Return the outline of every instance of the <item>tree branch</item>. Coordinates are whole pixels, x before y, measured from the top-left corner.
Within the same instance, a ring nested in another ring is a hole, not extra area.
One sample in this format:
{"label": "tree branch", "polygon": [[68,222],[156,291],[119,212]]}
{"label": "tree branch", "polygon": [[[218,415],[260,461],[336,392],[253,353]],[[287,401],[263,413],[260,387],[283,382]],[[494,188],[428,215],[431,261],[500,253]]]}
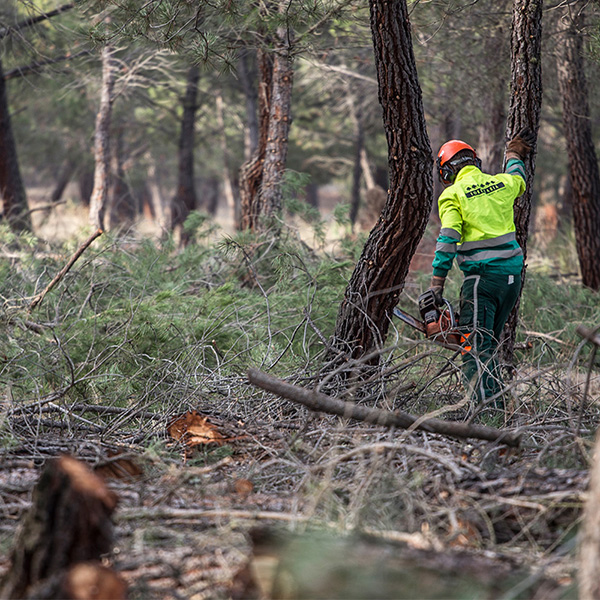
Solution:
{"label": "tree branch", "polygon": [[35,17],[28,18],[18,23],[11,27],[0,29],[0,40],[2,39],[11,33],[17,31],[30,27],[38,23],[51,18],[66,11],[72,9],[75,5],[74,1],[61,6],[54,10],[39,15]]}
{"label": "tree branch", "polygon": [[[256,369],[249,369],[248,374],[248,380],[254,385],[288,400],[302,404],[312,410],[337,415],[387,427],[396,427],[407,429],[415,424],[419,418],[401,411],[392,412],[358,405],[333,398],[321,393],[290,384],[269,375]],[[520,433],[513,431],[505,431],[490,427],[430,418],[417,425],[417,429],[461,439],[472,438],[502,443],[512,447],[518,447],[520,443]]]}
{"label": "tree branch", "polygon": [[66,54],[54,58],[50,58],[21,67],[14,68],[4,73],[4,79],[5,81],[25,76],[31,73],[39,73],[44,67],[68,60],[77,58],[81,56],[91,54],[90,50],[84,50],[74,54]]}
{"label": "tree branch", "polygon": [[40,294],[36,295],[32,300],[29,306],[29,311],[32,311],[37,305],[41,303],[45,296],[66,274],[77,260],[95,239],[103,233],[102,229],[97,229],[78,249],[63,268]]}

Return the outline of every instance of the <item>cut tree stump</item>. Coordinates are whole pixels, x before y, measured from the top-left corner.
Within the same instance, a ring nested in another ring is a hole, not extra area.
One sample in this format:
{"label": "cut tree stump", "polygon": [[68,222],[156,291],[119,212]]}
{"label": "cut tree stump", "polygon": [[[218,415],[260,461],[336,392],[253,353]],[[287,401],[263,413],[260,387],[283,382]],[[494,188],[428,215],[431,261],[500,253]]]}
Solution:
{"label": "cut tree stump", "polygon": [[[63,580],[71,586],[74,580],[81,581],[81,572],[87,572],[85,580],[89,582],[95,577],[102,577],[104,572],[96,570],[90,575],[91,571],[72,570],[75,565],[90,561],[99,561],[101,557],[111,551],[113,543],[113,527],[111,516],[117,505],[117,496],[106,485],[103,479],[94,473],[84,464],[69,456],[62,456],[47,463],[33,492],[32,506],[24,518],[17,535],[11,557],[12,566],[0,587],[0,598],[28,598],[33,586],[44,588],[46,579]],[[63,589],[58,597],[81,597],[68,595],[68,589]],[[90,597],[103,598],[95,595]]]}

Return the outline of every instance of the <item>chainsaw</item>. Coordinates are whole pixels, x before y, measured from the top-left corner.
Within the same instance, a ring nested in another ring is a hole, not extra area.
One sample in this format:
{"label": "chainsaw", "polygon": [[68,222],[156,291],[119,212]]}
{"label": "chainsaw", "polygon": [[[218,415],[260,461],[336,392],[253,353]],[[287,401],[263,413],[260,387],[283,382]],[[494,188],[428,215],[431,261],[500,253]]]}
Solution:
{"label": "chainsaw", "polygon": [[419,297],[419,309],[421,320],[397,307],[393,307],[393,314],[407,324],[423,334],[429,339],[451,349],[459,349],[463,341],[463,337],[457,330],[458,319],[450,302],[443,297],[441,306],[437,301],[432,290],[428,290]]}

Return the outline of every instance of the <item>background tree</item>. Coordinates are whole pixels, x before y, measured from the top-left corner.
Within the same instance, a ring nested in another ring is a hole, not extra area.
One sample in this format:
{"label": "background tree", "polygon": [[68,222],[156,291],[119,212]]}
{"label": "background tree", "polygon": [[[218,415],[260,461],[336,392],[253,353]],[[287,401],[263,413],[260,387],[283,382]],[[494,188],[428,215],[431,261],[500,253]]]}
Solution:
{"label": "background tree", "polygon": [[109,44],[105,44],[101,51],[102,73],[102,86],[100,100],[100,106],[97,114],[94,141],[95,168],[94,173],[94,186],[90,202],[89,217],[90,224],[94,227],[100,229],[105,229],[105,218],[108,193],[110,166],[110,128],[117,66],[114,57],[115,49]]}
{"label": "background tree", "polygon": [[413,51],[406,1],[390,2],[383,0],[371,0],[370,4],[372,33],[379,90],[379,96],[388,146],[390,186],[387,202],[377,223],[371,232],[353,273],[338,313],[333,342],[335,348],[350,357],[359,358],[383,345],[389,325],[390,314],[397,301],[406,277],[411,259],[424,232],[431,209],[433,185],[432,174],[433,157],[426,129],[421,94]]}
{"label": "background tree", "polygon": [[21,176],[10,116],[9,107],[2,63],[0,58],[0,195],[3,205],[3,215],[14,230],[31,230],[31,225],[27,203],[25,188]]}
{"label": "background tree", "polygon": [[593,141],[586,77],[583,62],[583,48],[584,6],[576,4],[567,8],[560,24],[559,47],[557,62],[558,79],[562,98],[562,117],[568,157],[569,176],[572,192],[572,208],[576,244],[583,285],[596,291],[600,290],[600,177],[597,155]]}
{"label": "background tree", "polygon": [[[515,0],[513,7],[513,17],[511,41],[511,83],[510,104],[507,122],[507,139],[510,139],[526,126],[537,135],[539,126],[542,102],[541,42],[542,38],[542,0]],[[523,269],[523,281],[525,281],[528,236],[531,211],[536,152],[535,146],[525,160],[527,190],[515,203],[516,238],[523,251],[525,262]],[[520,301],[520,296],[505,326],[503,352],[506,362],[511,363],[512,361]]]}
{"label": "background tree", "polygon": [[172,218],[172,227],[179,231],[179,236],[184,244],[188,239],[182,227],[189,214],[197,208],[197,201],[194,177],[194,142],[195,118],[198,107],[198,83],[200,76],[199,68],[194,64],[188,69],[186,90],[182,102],[183,108],[179,141],[179,153],[178,184],[172,202],[171,210]]}

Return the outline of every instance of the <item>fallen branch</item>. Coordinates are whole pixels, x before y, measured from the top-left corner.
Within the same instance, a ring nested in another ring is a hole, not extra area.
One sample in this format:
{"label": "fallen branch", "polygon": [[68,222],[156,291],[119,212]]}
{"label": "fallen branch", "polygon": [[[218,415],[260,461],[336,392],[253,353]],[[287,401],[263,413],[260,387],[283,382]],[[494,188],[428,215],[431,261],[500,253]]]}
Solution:
{"label": "fallen branch", "polygon": [[91,244],[91,243],[103,233],[102,229],[98,229],[86,240],[72,256],[67,263],[42,292],[33,298],[29,306],[29,311],[31,311],[39,305],[43,300],[46,294],[59,282],[60,282],[73,265],[83,253]]}
{"label": "fallen branch", "polygon": [[207,510],[199,509],[182,509],[167,507],[153,507],[149,508],[125,508],[121,509],[116,517],[116,521],[126,521],[138,519],[156,519],[162,521],[166,519],[191,519],[196,520],[200,519],[255,520],[268,520],[294,522],[302,522],[306,521],[310,518],[301,514],[284,513],[271,511],[236,510],[214,509]]}
{"label": "fallen branch", "polygon": [[[415,424],[419,418],[401,411],[392,412],[384,410],[362,406],[330,397],[324,394],[287,383],[256,369],[249,369],[248,374],[249,383],[287,399],[301,404],[313,410],[341,416],[379,425],[386,427],[396,427],[407,429]],[[505,431],[490,427],[430,418],[419,423],[417,428],[424,431],[462,439],[472,438],[502,443],[512,447],[518,447],[520,443],[520,433],[512,431]]]}

